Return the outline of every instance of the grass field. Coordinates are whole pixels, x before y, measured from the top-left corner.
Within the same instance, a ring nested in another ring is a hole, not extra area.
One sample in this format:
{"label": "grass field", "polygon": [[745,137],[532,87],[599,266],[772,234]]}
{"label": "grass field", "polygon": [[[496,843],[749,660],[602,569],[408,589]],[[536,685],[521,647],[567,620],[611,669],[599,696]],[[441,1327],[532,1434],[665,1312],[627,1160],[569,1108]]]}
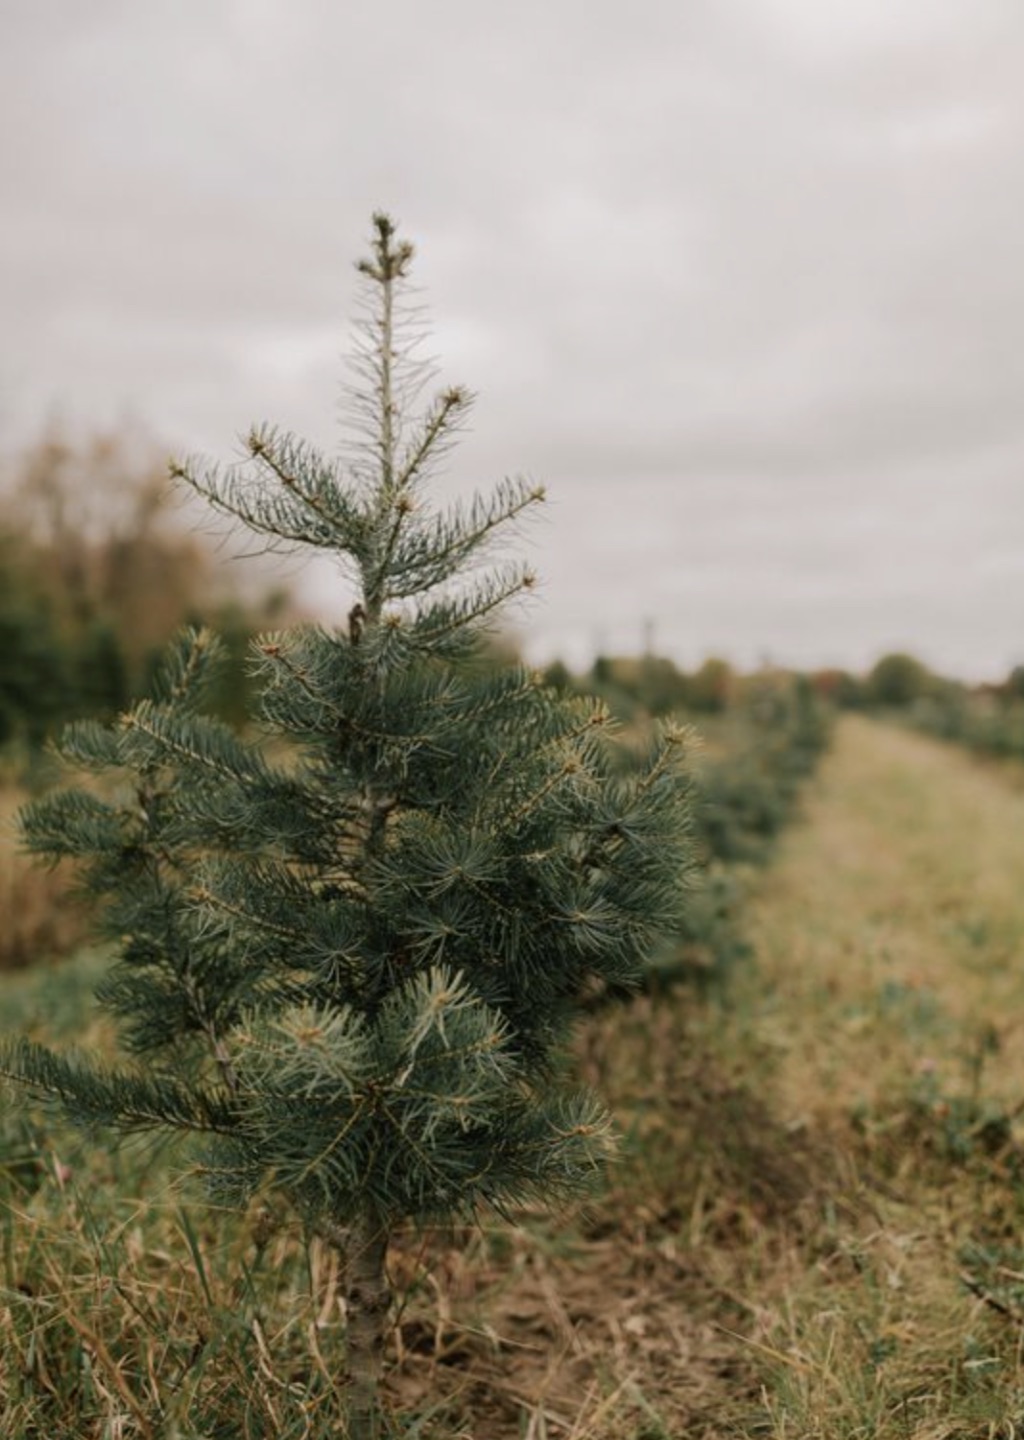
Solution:
{"label": "grass field", "polygon": [[[616,1107],[623,1150],[603,1197],[575,1215],[488,1224],[468,1233],[410,1238],[391,1257],[402,1296],[389,1393],[406,1435],[443,1440],[717,1440],[1010,1440],[1024,1429],[1024,771],[980,762],[921,736],[848,717],[770,867],[757,875],[745,918],[756,961],[735,976],[729,995],[698,1004],[685,992],[603,1013],[579,1036],[579,1067]],[[149,1148],[109,1149],[10,1110],[0,1128],[4,1285],[0,1306],[0,1433],[13,1437],[320,1436],[338,1433],[333,1379],[343,1367],[343,1324],[334,1262],[269,1210],[220,1216],[170,1185],[167,1157]],[[66,1038],[79,1030],[87,987],[102,959],[87,952],[69,967],[4,977],[5,1024]]]}
{"label": "grass field", "polygon": [[1024,1432],[1022,1186],[1019,1114],[1024,1106],[1024,796],[1021,771],[977,763],[958,750],[850,718],[806,806],[805,823],[791,832],[748,917],[759,961],[732,1021],[737,1048],[760,1052],[774,1115],[808,1146],[810,1160],[806,1227],[791,1234],[774,1299],[765,1288],[755,1294],[756,1323],[744,1332],[762,1364],[763,1414],[749,1431],[781,1437],[1007,1437]]}

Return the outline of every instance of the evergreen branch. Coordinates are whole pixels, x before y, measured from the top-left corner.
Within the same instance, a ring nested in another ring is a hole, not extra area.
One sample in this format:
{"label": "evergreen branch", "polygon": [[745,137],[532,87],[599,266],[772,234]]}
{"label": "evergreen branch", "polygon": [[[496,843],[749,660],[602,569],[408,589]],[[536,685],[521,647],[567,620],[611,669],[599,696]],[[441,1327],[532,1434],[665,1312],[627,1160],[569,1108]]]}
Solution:
{"label": "evergreen branch", "polygon": [[472,395],[462,387],[453,387],[440,394],[425,420],[419,440],[411,449],[401,468],[397,482],[400,490],[408,489],[434,451],[439,440],[449,427],[450,418],[468,410],[472,403]]}
{"label": "evergreen branch", "polygon": [[327,1160],[341,1149],[344,1142],[364,1115],[367,1104],[366,1098],[359,1098],[356,1103],[351,1114],[341,1129],[330,1141],[324,1149],[312,1157],[296,1175],[295,1182],[299,1187],[304,1186],[317,1170],[323,1167]]}
{"label": "evergreen branch", "polygon": [[386,1101],[382,1100],[379,1105],[380,1112],[388,1121],[394,1130],[401,1138],[402,1142],[415,1156],[421,1175],[433,1177],[436,1191],[452,1200],[457,1200],[451,1191],[452,1179],[441,1166],[430,1149],[409,1133],[409,1128],[394,1112]]}
{"label": "evergreen branch", "polygon": [[277,669],[285,674],[310,698],[323,708],[335,723],[355,733],[374,740],[386,738],[383,732],[369,728],[354,718],[349,710],[344,708],[315,686],[306,668],[295,663],[278,640],[270,638],[256,642],[260,653]]}
{"label": "evergreen branch", "polygon": [[252,427],[246,440],[247,448],[254,459],[263,464],[288,492],[293,495],[325,525],[333,529],[336,525],[336,517],[316,494],[304,489],[299,478],[287,464],[275,452],[276,433],[270,426]]}
{"label": "evergreen branch", "polygon": [[209,467],[201,474],[188,463],[174,462],[171,467],[172,478],[186,484],[209,503],[213,509],[241,522],[254,533],[268,537],[272,549],[281,544],[303,544],[349,554],[358,559],[365,558],[365,519],[355,508],[342,506],[340,491],[336,494],[337,503],[332,519],[308,513],[310,509],[297,494],[286,489],[283,496],[270,496],[259,483],[254,484],[250,476],[247,484],[222,475],[216,467]]}
{"label": "evergreen branch", "polygon": [[206,1039],[212,1059],[216,1065],[228,1093],[232,1095],[238,1095],[239,1081],[224,1038],[220,1033],[209,1014],[204,998],[192,975],[186,969],[181,976],[183,989],[202,1033]]}
{"label": "evergreen branch", "polygon": [[308,939],[307,933],[301,928],[283,925],[242,906],[231,902],[204,883],[189,888],[188,898],[198,905],[205,905],[242,922],[249,927],[297,944],[305,944]]}
{"label": "evergreen branch", "polygon": [[[598,731],[606,731],[613,727],[614,721],[602,701],[596,701],[593,709],[588,707],[586,715],[578,723],[563,730],[558,730],[538,744],[534,742],[530,747],[531,753],[536,758],[548,751],[571,748]],[[498,758],[487,785],[482,788],[482,799],[486,799],[503,770],[508,769],[510,756],[503,753]],[[575,767],[578,771],[583,769],[583,756],[578,754],[574,758],[579,762]]]}
{"label": "evergreen branch", "polygon": [[[310,924],[303,926],[290,926],[230,899],[206,884],[198,884],[189,891],[189,899],[202,906],[206,906],[235,920],[239,920],[251,929],[272,936],[279,940],[287,940],[297,950],[307,949],[311,939]],[[343,880],[355,890],[346,892],[353,899],[366,900],[366,890],[354,877],[344,873]],[[337,884],[332,876],[330,884]]]}
{"label": "evergreen branch", "polygon": [[121,855],[126,845],[121,813],[95,795],[79,788],[55,792],[29,803],[20,811],[19,824],[26,848],[36,854],[49,856],[54,861],[65,858],[85,859],[98,856]]}
{"label": "evergreen branch", "polygon": [[233,1135],[237,1129],[237,1112],[226,1098],[191,1084],[180,1083],[163,1074],[152,1077],[121,1071],[105,1071],[81,1061],[61,1056],[35,1043],[22,1039],[0,1045],[0,1077],[17,1082],[41,1098],[57,1103],[72,1119],[134,1131],[165,1127],[188,1132]]}
{"label": "evergreen branch", "polygon": [[577,756],[569,756],[558,770],[553,773],[536,791],[505,818],[505,823],[511,828],[515,826],[538,808],[549,795],[568,777],[580,773],[583,767]]}
{"label": "evergreen branch", "polygon": [[285,673],[307,696],[325,709],[335,722],[354,733],[376,740],[387,738],[386,732],[369,728],[353,718],[351,711],[342,707],[314,686],[307,669],[294,663],[280,642],[273,639],[257,641],[259,651],[277,668]]}
{"label": "evergreen branch", "polygon": [[465,632],[470,626],[478,630],[482,621],[517,595],[530,591],[535,587],[536,578],[532,571],[525,569],[509,569],[493,579],[488,587],[483,587],[460,600],[434,605],[417,615],[412,627],[412,632],[420,648],[444,654],[445,642],[458,632]]}
{"label": "evergreen branch", "polygon": [[180,631],[165,652],[152,684],[152,695],[157,701],[172,706],[182,706],[189,700],[195,703],[199,698],[213,671],[226,655],[221,641],[207,628],[188,627]]}
{"label": "evergreen branch", "polygon": [[[421,1059],[418,1052],[426,1036],[412,1036],[409,1058],[403,1057],[404,1064],[383,1078],[382,1085],[401,1094],[405,1098],[415,1098],[432,1093],[409,1085],[408,1081],[418,1068],[439,1068],[443,1071],[458,1070],[461,1062],[474,1059],[496,1060],[509,1045],[508,1028],[499,1021],[483,1035],[460,1045],[452,1045],[445,1042],[441,1051]],[[507,1070],[496,1065],[496,1073],[504,1082],[508,1077]]]}
{"label": "evergreen branch", "polygon": [[678,762],[680,750],[692,736],[686,728],[675,724],[666,723],[662,725],[659,737],[661,744],[651,768],[642,776],[637,785],[637,793],[643,793],[652,789],[656,782],[660,779]]}
{"label": "evergreen branch", "polygon": [[152,702],[144,700],[121,719],[122,729],[128,733],[136,733],[153,742],[164,755],[204,769],[235,784],[262,784],[270,777],[261,758],[241,744],[227,725],[204,716],[191,720],[157,708]]}
{"label": "evergreen branch", "polygon": [[213,509],[240,521],[255,533],[269,536],[272,542],[285,541],[310,544],[324,548],[332,548],[335,543],[334,533],[310,532],[307,527],[296,524],[289,526],[281,513],[261,514],[235,484],[221,477],[219,470],[211,465],[201,477],[187,462],[172,461],[168,469],[171,479],[187,485],[206,500]]}
{"label": "evergreen branch", "polygon": [[505,481],[488,501],[476,496],[467,514],[458,505],[438,516],[429,525],[420,527],[398,551],[391,566],[387,592],[388,598],[399,599],[422,593],[441,584],[467,565],[471,557],[481,550],[500,527],[515,520],[530,507],[545,500],[544,487],[528,485],[525,481]]}
{"label": "evergreen branch", "polygon": [[478,726],[489,720],[500,718],[503,713],[512,725],[521,726],[527,713],[532,713],[538,698],[536,673],[521,667],[516,667],[499,673],[492,681],[461,696],[458,711],[452,722],[456,727],[471,724]]}
{"label": "evergreen branch", "polygon": [[70,764],[97,772],[117,768],[121,763],[121,757],[118,732],[113,727],[93,718],[86,718],[73,721],[63,727],[54,747],[61,759]]}
{"label": "evergreen branch", "polygon": [[[518,913],[518,907],[501,900],[495,892],[495,888],[465,872],[460,872],[457,877],[464,889],[476,894],[490,910],[498,912],[507,916],[512,916]],[[434,892],[435,896],[441,892],[440,882]]]}
{"label": "evergreen branch", "polygon": [[401,495],[396,503],[393,523],[382,552],[371,570],[364,571],[364,592],[367,612],[371,622],[379,622],[387,590],[386,578],[391,567],[394,552],[404,520],[411,512],[412,505],[408,496]]}

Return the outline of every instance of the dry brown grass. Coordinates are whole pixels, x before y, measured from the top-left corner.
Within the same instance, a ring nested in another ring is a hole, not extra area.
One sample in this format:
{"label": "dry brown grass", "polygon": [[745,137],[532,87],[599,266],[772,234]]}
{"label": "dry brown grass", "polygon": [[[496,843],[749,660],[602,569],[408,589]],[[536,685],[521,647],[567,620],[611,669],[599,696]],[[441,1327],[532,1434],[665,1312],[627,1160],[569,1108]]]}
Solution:
{"label": "dry brown grass", "polygon": [[754,1355],[729,1331],[748,1327],[752,1310],[745,1294],[751,1275],[776,1273],[806,1228],[819,1164],[830,1165],[829,1157],[813,1156],[805,1139],[788,1134],[736,1069],[731,1070],[709,1051],[682,1011],[645,1000],[590,1030],[583,1059],[590,1078],[614,1097],[624,1135],[622,1162],[602,1199],[558,1224],[539,1217],[516,1228],[488,1228],[447,1246],[436,1240],[396,1258],[401,1287],[418,1278],[399,1327],[391,1386],[406,1409],[448,1395],[467,1435],[506,1440],[571,1436],[575,1440],[648,1440],[685,1435],[711,1440],[738,1435],[760,1394]]}

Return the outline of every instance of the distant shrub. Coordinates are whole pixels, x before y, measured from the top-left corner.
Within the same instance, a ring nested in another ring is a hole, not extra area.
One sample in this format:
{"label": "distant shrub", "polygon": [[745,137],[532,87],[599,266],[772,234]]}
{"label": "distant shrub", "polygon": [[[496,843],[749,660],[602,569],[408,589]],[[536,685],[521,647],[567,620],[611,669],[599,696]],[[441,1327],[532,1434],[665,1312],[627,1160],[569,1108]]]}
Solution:
{"label": "distant shrub", "polygon": [[50,435],[20,457],[0,499],[0,747],[35,749],[71,718],[111,719],[144,691],[167,640],[184,623],[216,622],[227,646],[226,667],[212,703],[217,713],[237,726],[247,719],[250,688],[246,655],[251,637],[279,615],[282,596],[245,604],[222,583],[205,548],[171,511],[165,466],[148,444],[141,446],[127,436],[100,436],[78,444]]}
{"label": "distant shrub", "polygon": [[886,655],[879,660],[870,671],[866,684],[866,691],[869,702],[876,705],[892,707],[905,707],[932,692],[934,685],[934,678],[929,670],[919,661],[909,654],[899,652]]}

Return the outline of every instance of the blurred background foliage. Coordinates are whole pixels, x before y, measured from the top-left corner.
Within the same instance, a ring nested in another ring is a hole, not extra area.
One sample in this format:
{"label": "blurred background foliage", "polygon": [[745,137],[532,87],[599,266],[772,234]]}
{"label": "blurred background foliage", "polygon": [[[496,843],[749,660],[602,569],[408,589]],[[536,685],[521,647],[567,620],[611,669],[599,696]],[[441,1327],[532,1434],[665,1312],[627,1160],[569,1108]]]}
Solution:
{"label": "blurred background foliage", "polygon": [[1024,665],[1015,665],[1003,680],[971,685],[959,680],[937,675],[912,656],[899,652],[882,657],[864,680],[860,704],[890,718],[898,719],[940,739],[964,745],[976,752],[1010,760],[1024,760]]}
{"label": "blurred background foliage", "polygon": [[288,598],[279,590],[243,595],[232,568],[190,524],[167,483],[166,464],[151,440],[129,431],[74,441],[55,429],[8,466],[0,496],[0,747],[9,755],[19,749],[27,759],[70,717],[111,717],[146,688],[156,658],[169,638],[184,622],[207,621],[217,626],[231,655],[214,703],[219,714],[239,726],[249,708],[245,653],[250,635],[280,617]]}
{"label": "blurred background foliage", "polygon": [[[83,942],[85,921],[67,877],[32,868],[17,852],[12,817],[27,792],[51,782],[44,744],[67,720],[81,716],[110,719],[147,688],[155,662],[171,635],[184,623],[210,623],[227,643],[228,662],[210,702],[215,711],[239,729],[248,724],[253,702],[246,652],[252,635],[297,618],[288,596],[259,564],[237,566],[192,520],[168,484],[165,459],[151,439],[130,429],[75,439],[55,428],[5,468],[0,497],[0,968],[69,953]],[[651,988],[683,978],[705,987],[720,985],[749,951],[740,920],[748,870],[763,863],[798,803],[800,786],[828,744],[833,714],[844,707],[883,714],[986,752],[1024,758],[1024,664],[998,684],[974,687],[938,676],[911,654],[885,654],[864,676],[833,668],[804,675],[765,665],[754,674],[739,674],[724,658],[711,656],[689,672],[657,653],[597,657],[588,671],[576,674],[558,660],[544,672],[550,685],[599,695],[621,722],[624,736],[642,742],[652,724],[669,715],[691,724],[695,733],[696,837],[702,862],[702,881],[693,891],[685,932],[650,967]],[[514,638],[499,634],[480,664],[505,665],[520,659]]]}

